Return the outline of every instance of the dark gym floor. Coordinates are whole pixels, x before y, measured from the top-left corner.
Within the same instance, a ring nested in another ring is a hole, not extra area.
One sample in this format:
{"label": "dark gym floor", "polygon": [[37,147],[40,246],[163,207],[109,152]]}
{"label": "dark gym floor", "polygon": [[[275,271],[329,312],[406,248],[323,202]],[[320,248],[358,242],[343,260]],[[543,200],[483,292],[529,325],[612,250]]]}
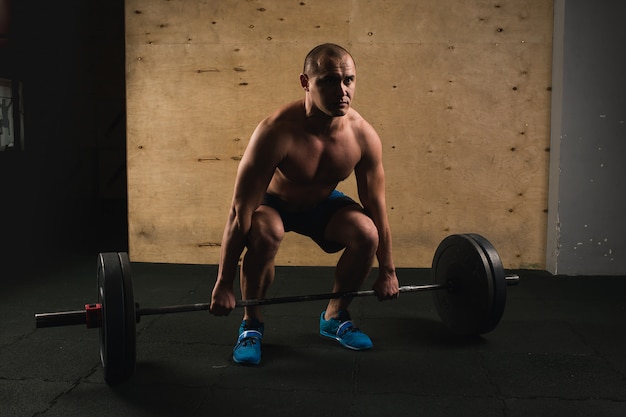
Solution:
{"label": "dark gym floor", "polygon": [[[35,329],[33,313],[77,309],[96,300],[95,259],[76,258],[72,263],[16,272],[10,281],[5,280],[0,296],[0,416],[223,416],[479,416],[622,417],[626,415],[626,277],[559,277],[536,271],[509,271],[520,274],[521,285],[509,288],[507,304],[502,321],[493,332],[471,341],[449,335],[439,322],[429,293],[403,294],[398,301],[381,303],[371,297],[354,300],[351,311],[358,324],[373,338],[375,349],[365,352],[352,352],[318,336],[318,317],[326,302],[322,301],[266,306],[266,331],[261,367],[245,367],[232,364],[231,353],[241,315],[240,310],[223,319],[201,312],[144,317],[138,326],[136,372],[129,381],[113,388],[104,383],[98,350],[98,331],[81,326]],[[133,264],[134,298],[145,307],[208,301],[215,273],[215,266]],[[331,268],[279,268],[270,296],[329,292],[332,275]],[[428,283],[428,270],[399,270],[402,285]]]}

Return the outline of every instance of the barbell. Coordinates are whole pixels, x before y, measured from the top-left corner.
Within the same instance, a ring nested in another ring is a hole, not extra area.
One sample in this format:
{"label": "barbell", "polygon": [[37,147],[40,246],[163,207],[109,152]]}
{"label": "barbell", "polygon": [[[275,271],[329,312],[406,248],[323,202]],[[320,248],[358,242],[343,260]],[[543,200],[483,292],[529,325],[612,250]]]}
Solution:
{"label": "barbell", "polygon": [[[505,275],[503,265],[497,252],[488,240],[477,234],[457,234],[448,236],[439,244],[433,259],[431,273],[433,283],[425,285],[401,286],[399,290],[403,293],[433,291],[435,307],[442,321],[453,333],[464,336],[480,335],[492,331],[499,323],[503,314],[506,301],[506,287],[519,283],[519,275]],[[36,328],[84,324],[89,328],[99,328],[99,346],[105,381],[111,385],[125,381],[134,373],[136,358],[136,325],[142,316],[208,310],[211,303],[200,303],[147,308],[141,308],[134,300],[130,261],[127,252],[99,253],[97,261],[97,304],[85,304],[85,309],[77,310],[35,314]],[[342,298],[351,298],[377,295],[373,290],[303,295],[261,299],[237,300],[236,307],[254,306]]]}

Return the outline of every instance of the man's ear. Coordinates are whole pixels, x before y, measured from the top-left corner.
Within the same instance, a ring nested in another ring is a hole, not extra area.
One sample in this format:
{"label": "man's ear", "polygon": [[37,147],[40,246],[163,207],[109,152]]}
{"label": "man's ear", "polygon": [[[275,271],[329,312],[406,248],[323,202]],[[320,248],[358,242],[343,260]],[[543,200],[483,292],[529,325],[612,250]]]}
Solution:
{"label": "man's ear", "polygon": [[308,92],[309,90],[309,77],[305,74],[300,74],[300,82],[303,89]]}

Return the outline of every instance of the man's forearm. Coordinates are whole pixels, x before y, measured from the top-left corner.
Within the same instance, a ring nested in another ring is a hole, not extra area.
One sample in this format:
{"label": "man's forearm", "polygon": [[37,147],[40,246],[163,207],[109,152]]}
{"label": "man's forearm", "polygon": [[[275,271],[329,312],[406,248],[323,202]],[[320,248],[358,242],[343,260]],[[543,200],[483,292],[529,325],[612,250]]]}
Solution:
{"label": "man's forearm", "polygon": [[217,280],[232,285],[236,277],[239,260],[244,248],[247,234],[241,228],[241,224],[237,221],[235,216],[232,216],[227,223],[223,234],[220,261]]}

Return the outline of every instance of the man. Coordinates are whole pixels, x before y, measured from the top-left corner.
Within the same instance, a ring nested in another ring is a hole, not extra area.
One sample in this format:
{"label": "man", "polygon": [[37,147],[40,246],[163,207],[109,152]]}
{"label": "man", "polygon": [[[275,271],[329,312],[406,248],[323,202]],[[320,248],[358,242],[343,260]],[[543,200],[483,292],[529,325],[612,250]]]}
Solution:
{"label": "man", "polygon": [[[391,233],[386,213],[385,188],[381,141],[374,128],[351,107],[356,85],[356,69],[352,56],[341,46],[323,43],[307,54],[300,82],[305,92],[304,99],[286,105],[261,122],[254,131],[238,169],[231,208],[224,232],[217,280],[213,290],[210,311],[216,315],[228,315],[236,305],[233,286],[240,254],[247,248],[242,264],[240,281],[243,300],[263,298],[274,277],[274,259],[285,232],[292,231],[309,236],[326,252],[331,253],[345,249],[336,266],[333,292],[355,291],[360,288],[371,270],[376,255],[379,265],[379,273],[373,287],[380,300],[398,298],[399,290],[392,254]],[[320,335],[334,339],[349,349],[364,350],[372,347],[372,342],[351,320],[347,309],[351,299],[332,299],[320,317]],[[261,341],[264,329],[261,307],[246,307],[232,359],[237,363],[258,364],[261,358]],[[354,171],[361,205],[334,189],[338,183]]]}

